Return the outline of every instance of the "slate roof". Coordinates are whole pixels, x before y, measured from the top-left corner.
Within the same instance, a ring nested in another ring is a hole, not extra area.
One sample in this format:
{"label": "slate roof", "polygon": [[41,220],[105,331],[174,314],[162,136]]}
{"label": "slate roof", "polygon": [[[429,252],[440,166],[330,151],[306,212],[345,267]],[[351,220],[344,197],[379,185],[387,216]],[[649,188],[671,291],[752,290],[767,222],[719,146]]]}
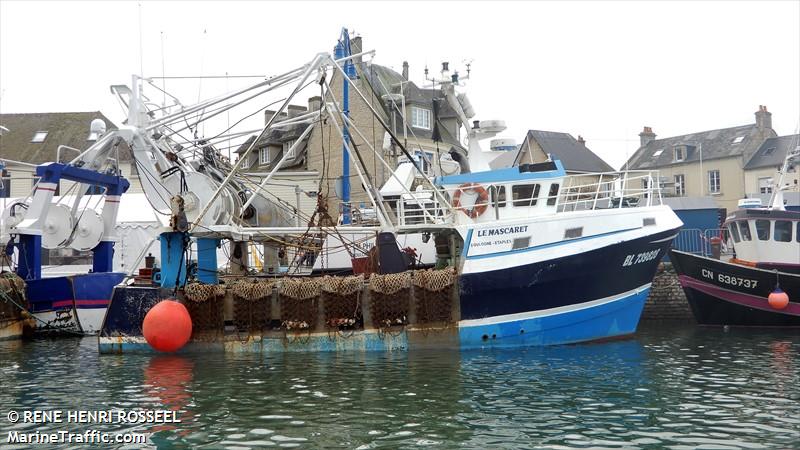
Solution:
{"label": "slate roof", "polygon": [[[380,103],[386,115],[391,119],[391,111],[381,97],[387,94],[399,94],[401,87],[400,83],[406,81],[403,76],[390,68],[369,62],[358,63],[359,72],[368,82],[377,98],[376,103]],[[439,89],[422,89],[412,82],[407,82],[402,85],[406,104],[422,106],[433,111],[433,99],[444,97]],[[461,143],[440,123],[439,129],[443,141],[461,149]],[[439,104],[439,119],[455,118],[457,113],[443,100]],[[414,135],[420,138],[431,139],[433,130],[428,130],[412,127]],[[398,130],[398,134],[402,134],[403,123],[401,114],[397,113],[395,117],[395,129]]]}
{"label": "slate roof", "polygon": [[800,134],[790,135],[770,138],[764,141],[750,159],[744,166],[745,170],[767,167],[779,167],[783,164],[788,152],[800,145]]}
{"label": "slate roof", "polygon": [[[0,125],[9,130],[0,134],[0,159],[6,159],[36,164],[55,161],[57,148],[61,145],[65,145],[83,150],[89,147],[95,141],[88,141],[90,124],[94,119],[99,118],[105,121],[107,132],[118,128],[99,111],[89,112],[42,113],[12,114],[0,114]],[[131,154],[127,145],[123,144],[120,148],[120,161],[132,161]],[[47,135],[43,142],[35,143],[31,141],[37,131],[46,131]],[[64,153],[71,159],[76,156],[75,152]]]}
{"label": "slate roof", "polygon": [[559,159],[566,170],[572,172],[614,172],[613,168],[583,144],[579,143],[574,137],[567,133],[536,130],[529,130],[526,139],[532,139],[536,141],[545,153],[552,155],[553,159]]}
{"label": "slate roof", "polygon": [[[756,151],[761,143],[757,124],[749,124],[740,126],[700,132],[654,140],[639,148],[629,160],[627,165],[630,170],[651,169],[690,162],[699,161],[701,152],[703,160],[708,160],[739,156],[743,156],[745,161]],[[674,147],[680,145],[686,145],[687,151],[684,160],[679,162],[674,161]],[[741,137],[741,142],[734,142]]]}
{"label": "slate roof", "polygon": [[[256,146],[250,155],[257,155],[259,150],[270,145],[281,145],[286,142],[299,138],[308,125],[305,123],[298,123],[296,124],[272,129],[260,139]],[[299,164],[305,156],[309,140],[310,134],[297,149],[294,157],[286,160],[281,168],[288,168]],[[234,152],[241,155],[252,143],[255,139],[257,135],[252,135]],[[272,163],[277,163],[280,159],[281,154],[274,156]]]}

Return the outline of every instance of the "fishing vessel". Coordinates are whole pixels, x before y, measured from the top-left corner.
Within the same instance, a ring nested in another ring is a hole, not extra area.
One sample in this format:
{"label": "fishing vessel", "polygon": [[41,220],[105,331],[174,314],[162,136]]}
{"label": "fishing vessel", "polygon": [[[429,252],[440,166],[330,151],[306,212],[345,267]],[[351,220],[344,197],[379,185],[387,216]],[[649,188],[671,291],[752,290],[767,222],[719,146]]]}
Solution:
{"label": "fishing vessel", "polygon": [[800,145],[788,153],[782,166],[778,183],[774,186],[769,205],[763,207],[758,199],[747,199],[740,201],[738,210],[728,216],[724,225],[727,243],[734,249],[734,257],[727,261],[676,250],[670,250],[670,257],[698,324],[709,325],[757,326],[800,326],[800,212],[785,210],[783,196],[783,181],[785,174],[800,162]]}
{"label": "fishing vessel", "polygon": [[[349,116],[349,92],[370,109],[376,122],[409,160],[415,159],[356,84],[355,58],[371,57],[375,52],[350,53],[346,30],[334,55],[322,53],[296,69],[190,107],[150,109],[140,92],[148,80],[134,76],[124,102],[129,108],[127,125],[111,133],[132,147],[144,189],[156,209],[169,211],[171,228],[161,235],[160,275],[155,286],[116,286],[98,339],[101,353],[153,351],[143,331],[143,321],[153,307],[166,299],[184,304],[191,318],[192,339],[187,348],[274,352],[280,351],[391,350],[435,347],[466,348],[563,344],[621,337],[635,332],[659,259],[664,255],[682,223],[668,206],[661,205],[655,174],[646,171],[568,176],[558,160],[491,171],[479,142],[502,132],[505,123],[496,120],[470,121],[475,112],[456,91],[464,82],[443,63],[441,77],[432,80],[467,132],[467,171],[431,179],[422,173],[415,186],[408,186],[398,176],[406,167],[391,167]],[[263,188],[294,148],[290,148],[260,184],[239,174],[243,162],[227,163],[209,138],[184,139],[174,129],[185,120],[223,112],[287,85],[290,93],[244,154],[250,152],[260,136],[277,127],[304,122],[306,129],[293,145],[322,125],[337,135],[374,212],[376,225],[346,225],[326,217],[326,200],[320,196],[318,210],[306,226],[297,227],[283,209],[263,196]],[[375,241],[367,268],[351,276],[311,277],[297,269],[319,254],[319,243],[333,235],[344,241],[356,234]],[[436,246],[436,267],[418,270],[399,243],[405,235],[417,235]],[[282,122],[276,119],[295,95],[311,84],[323,91],[318,109]],[[389,170],[403,194],[388,201],[370,181],[365,154]],[[245,267],[251,242],[262,248],[266,266],[288,260],[287,271],[253,274]],[[232,273],[219,273],[216,248],[229,245]],[[330,89],[333,81],[342,83],[342,91]]]}

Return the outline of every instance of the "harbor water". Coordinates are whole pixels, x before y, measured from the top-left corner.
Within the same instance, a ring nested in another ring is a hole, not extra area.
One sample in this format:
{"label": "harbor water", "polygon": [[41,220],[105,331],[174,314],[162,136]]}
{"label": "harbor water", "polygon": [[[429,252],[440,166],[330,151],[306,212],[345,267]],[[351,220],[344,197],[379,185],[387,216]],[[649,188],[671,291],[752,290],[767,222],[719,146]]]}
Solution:
{"label": "harbor water", "polygon": [[[745,330],[645,324],[633,338],[613,342],[512,350],[481,350],[475,351],[256,355],[223,353],[148,356],[140,355],[98,356],[96,338],[0,342],[0,428],[3,448],[57,448],[7,444],[8,432],[55,432],[64,424],[9,423],[6,413],[36,410],[176,410],[180,424],[73,424],[72,432],[87,428],[148,433],[148,444],[116,448],[221,448],[234,449],[280,447],[321,448],[716,448],[800,448],[800,330]],[[77,448],[67,443],[58,448]]]}

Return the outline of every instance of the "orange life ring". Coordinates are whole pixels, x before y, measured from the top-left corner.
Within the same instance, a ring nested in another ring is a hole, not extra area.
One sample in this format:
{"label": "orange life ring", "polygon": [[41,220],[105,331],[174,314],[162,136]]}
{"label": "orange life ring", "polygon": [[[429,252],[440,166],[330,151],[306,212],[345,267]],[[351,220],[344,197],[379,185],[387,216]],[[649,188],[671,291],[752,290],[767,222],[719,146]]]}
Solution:
{"label": "orange life ring", "polygon": [[[473,219],[477,218],[485,212],[488,207],[489,196],[487,190],[482,185],[475,183],[466,183],[459,186],[454,193],[453,202],[454,208],[461,210],[464,214]],[[467,191],[471,191],[477,193],[478,197],[471,208],[466,208],[461,206],[461,195]]]}

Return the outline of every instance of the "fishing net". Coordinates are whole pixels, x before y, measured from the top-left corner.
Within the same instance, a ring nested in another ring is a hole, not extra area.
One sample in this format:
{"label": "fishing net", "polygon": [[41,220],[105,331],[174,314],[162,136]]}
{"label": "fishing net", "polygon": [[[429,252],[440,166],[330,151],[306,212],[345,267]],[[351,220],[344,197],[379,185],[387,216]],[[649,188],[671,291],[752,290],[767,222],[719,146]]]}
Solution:
{"label": "fishing net", "polygon": [[344,328],[353,327],[358,323],[362,322],[362,317],[360,305],[360,295],[364,282],[364,278],[362,274],[356,276],[338,277],[326,276],[321,279],[321,288],[323,292],[323,303],[324,307],[326,324],[331,328]]}
{"label": "fishing net", "polygon": [[419,323],[448,322],[452,321],[453,288],[457,277],[454,268],[449,267],[441,270],[432,269],[415,271],[413,281],[415,286],[416,310],[416,318]]}
{"label": "fishing net", "polygon": [[371,294],[370,306],[373,323],[379,327],[385,327],[405,325],[408,323],[409,304],[411,283],[411,271],[393,274],[371,274],[369,282],[369,287]]}
{"label": "fishing net", "polygon": [[239,280],[232,285],[234,317],[234,325],[238,331],[257,332],[261,332],[266,328],[270,319],[270,306],[273,289],[275,285],[274,281]]}
{"label": "fishing net", "polygon": [[304,279],[296,278],[285,278],[280,282],[279,294],[279,298],[281,317],[281,326],[286,330],[313,330],[317,323],[319,299],[321,291],[321,284],[319,280],[314,278],[308,278]]}
{"label": "fishing net", "polygon": [[184,302],[192,320],[192,338],[195,340],[202,340],[202,336],[211,334],[214,335],[223,332],[224,328],[224,305],[225,287],[221,285],[210,285],[195,282],[187,285],[184,289],[185,298],[190,301]]}
{"label": "fishing net", "polygon": [[15,320],[21,317],[22,307],[26,306],[27,302],[25,293],[26,288],[26,284],[23,279],[14,273],[10,272],[0,273],[0,321],[7,320]]}

